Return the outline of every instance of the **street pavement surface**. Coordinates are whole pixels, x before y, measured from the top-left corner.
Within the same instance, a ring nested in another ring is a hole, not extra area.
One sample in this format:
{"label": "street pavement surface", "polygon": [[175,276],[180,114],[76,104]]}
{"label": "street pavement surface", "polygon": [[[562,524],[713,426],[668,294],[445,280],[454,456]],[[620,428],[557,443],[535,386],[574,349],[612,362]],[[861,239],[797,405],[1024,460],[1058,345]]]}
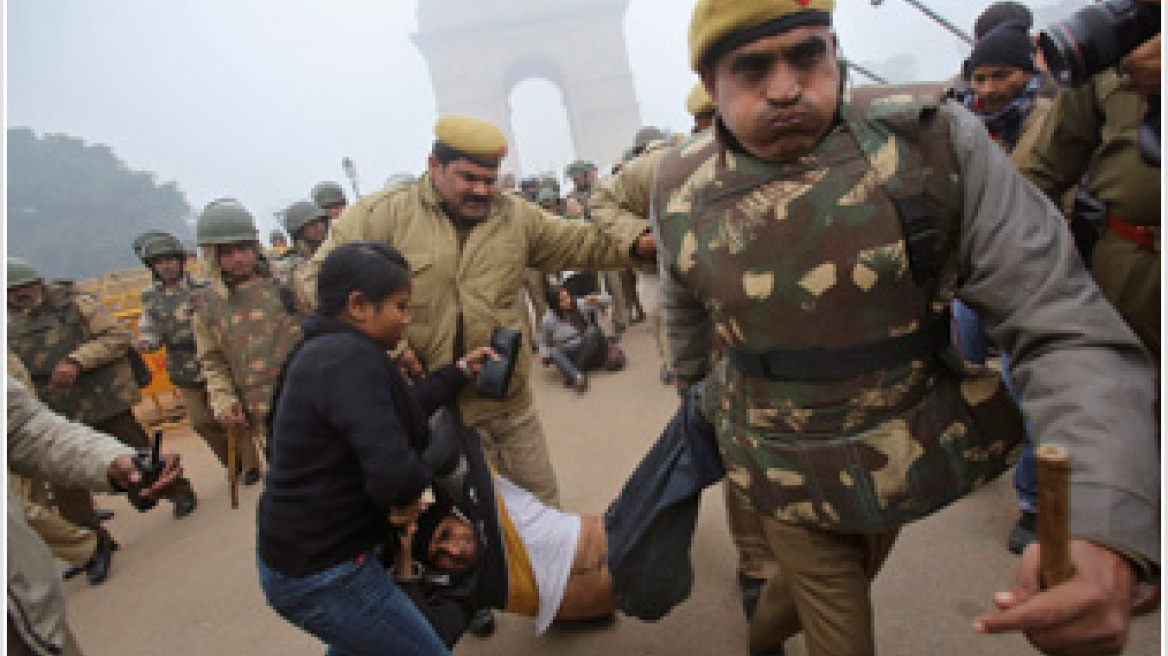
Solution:
{"label": "street pavement surface", "polygon": [[[310,656],[326,651],[318,641],[283,621],[265,604],[256,576],[254,514],[262,484],[240,489],[241,508],[231,511],[225,475],[206,446],[185,427],[167,433],[166,448],[179,451],[199,496],[199,509],[181,522],[172,518],[168,501],[146,514],[138,514],[121,498],[99,497],[99,505],[117,511],[108,525],[120,544],[108,582],[91,587],[82,576],[66,582],[70,623],[87,656]],[[980,636],[969,628],[974,617],[991,609],[993,593],[1008,588],[1018,562],[1003,546],[1017,513],[1008,476],[937,514],[906,528],[873,589],[879,653],[897,656],[1019,656],[1036,653],[1021,636]],[[622,342],[630,360],[625,372],[592,374],[588,391],[580,393],[565,387],[550,369],[532,372],[536,403],[547,433],[565,510],[601,514],[676,408],[676,394],[659,381],[659,364],[647,323],[632,326]],[[459,656],[566,655],[747,655],[746,632],[735,581],[735,555],[725,525],[720,488],[705,493],[692,555],[695,573],[692,596],[665,619],[652,625],[624,617],[591,625],[555,626],[538,638],[531,619],[498,614],[498,632],[487,640],[467,635],[454,650]],[[1149,656],[1160,653],[1160,612],[1135,620],[1126,655]],[[805,655],[798,637],[787,646],[790,656]]]}

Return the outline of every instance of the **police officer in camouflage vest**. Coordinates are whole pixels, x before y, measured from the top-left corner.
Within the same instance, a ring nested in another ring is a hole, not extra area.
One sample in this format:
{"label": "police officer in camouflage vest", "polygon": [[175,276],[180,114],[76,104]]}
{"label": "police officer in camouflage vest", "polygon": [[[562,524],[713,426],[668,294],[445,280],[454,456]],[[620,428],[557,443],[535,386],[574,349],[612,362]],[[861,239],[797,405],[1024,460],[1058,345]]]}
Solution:
{"label": "police officer in camouflage vest", "polygon": [[[132,407],[142,399],[127,358],[133,336],[96,299],[77,290],[72,282],[61,281],[46,283],[41,275],[27,263],[17,258],[8,258],[8,345],[25,366],[42,401],[56,413],[114,436],[127,445],[136,448],[150,447],[150,439],[133,414]],[[92,529],[100,529],[90,499],[63,499],[57,494],[63,517],[74,523]],[[182,519],[196,508],[196,498],[188,480],[182,478],[168,492],[175,518]]]}
{"label": "police officer in camouflage vest", "polygon": [[284,286],[293,287],[298,270],[310,259],[327,235],[330,218],[330,214],[312,201],[300,201],[290,205],[280,216],[284,228],[293,240],[293,245],[273,263],[273,272]]}
{"label": "police officer in camouflage vest", "polygon": [[331,181],[319,182],[311,189],[310,196],[313,202],[327,213],[330,221],[334,220],[339,217],[348,204],[346,195],[341,185]]}
{"label": "police officer in camouflage vest", "polygon": [[[1011,466],[1023,426],[996,372],[967,370],[951,356],[946,308],[954,295],[975,310],[1010,359],[1026,419],[1039,443],[1060,442],[1074,455],[1071,483],[1071,553],[1077,572],[1071,583],[1039,592],[1036,544],[1027,549],[1015,588],[994,599],[1002,612],[973,620],[978,632],[1023,631],[1040,650],[1059,654],[1118,653],[1126,636],[1135,581],[1153,574],[1159,554],[1159,474],[1151,359],[1084,270],[1057,209],[1021,178],[975,117],[931,87],[845,89],[832,20],[833,0],[698,0],[690,26],[690,60],[718,109],[715,127],[675,147],[660,164],[654,198],[671,348],[677,375],[691,381],[706,375],[706,411],[715,427],[730,486],[741,492],[758,514],[780,570],[765,586],[751,625],[751,650],[775,653],[787,638],[802,630],[811,656],[875,654],[869,587],[903,525],[941,509]],[[709,353],[716,338],[722,353],[710,366]]]}
{"label": "police officer in camouflage vest", "polygon": [[210,285],[194,294],[194,332],[197,360],[206,384],[209,404],[216,419],[225,429],[239,431],[238,452],[243,463],[257,463],[256,451],[266,445],[267,421],[275,382],[289,351],[300,340],[299,310],[291,290],[276,279],[262,253],[253,216],[235,199],[219,199],[207,205],[197,219],[196,236],[210,281]]}
{"label": "police officer in camouflage vest", "polygon": [[[193,296],[210,285],[205,281],[193,278],[185,270],[186,250],[175,236],[163,233],[148,233],[140,238],[140,248],[135,249],[145,265],[150,269],[154,279],[152,288],[141,293],[142,313],[139,323],[137,347],[146,353],[165,346],[168,377],[181,394],[192,429],[201,436],[225,468],[228,463],[228,436],[211,411],[206,386],[198,365],[193,325]],[[253,451],[247,450],[239,464],[244,484],[251,485],[259,481],[259,467]]]}

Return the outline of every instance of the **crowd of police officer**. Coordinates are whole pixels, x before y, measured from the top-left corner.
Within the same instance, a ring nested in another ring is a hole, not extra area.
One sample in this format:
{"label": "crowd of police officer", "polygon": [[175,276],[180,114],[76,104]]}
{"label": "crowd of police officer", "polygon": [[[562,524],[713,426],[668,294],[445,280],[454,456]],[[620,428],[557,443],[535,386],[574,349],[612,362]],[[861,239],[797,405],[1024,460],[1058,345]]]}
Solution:
{"label": "crowd of police officer", "polygon": [[[761,147],[737,114],[752,66],[782,82],[785,68],[812,70],[819,29],[831,26],[831,0],[769,0],[753,14],[722,0],[702,0],[695,12],[690,34],[694,68],[702,77],[685,103],[695,122],[690,136],[643,128],[603,178],[594,162],[574,161],[563,172],[573,187],[564,194],[554,173],[515,178],[498,170],[508,146],[497,126],[463,116],[440,119],[425,173],[392,177],[383,190],[349,204],[341,185],[324,181],[279,215],[291,244],[277,231],[264,250],[252,215],[235,200],[209,203],[196,227],[205,278],[192,274],[193,256],[174,235],[151,231],[132,245],[155,281],[144,294],[137,341],[93,298],[13,257],[8,260],[8,333],[10,372],[27,369],[27,385],[55,412],[142,448],[150,442],[130,410],[139,399],[134,377],[135,352],[167,347],[167,374],[181,392],[190,423],[232,476],[249,485],[260,482],[268,397],[295,330],[273,340],[273,319],[292,325],[312,307],[316,269],[327,252],[355,238],[387,241],[406,253],[414,280],[413,323],[395,357],[409,376],[456,360],[502,325],[533,339],[553,284],[583,296],[605,290],[611,297],[614,338],[631,324],[650,319],[662,361],[662,381],[684,388],[712,376],[713,418],[750,397],[742,412],[717,421],[731,480],[726,497],[731,530],[740,553],[739,575],[754,653],[782,654],[784,638],[802,630],[812,653],[866,653],[872,648],[867,589],[907,516],[873,509],[861,531],[840,519],[843,501],[783,496],[779,488],[823,473],[747,449],[784,421],[798,434],[817,414],[762,421],[760,413],[818,397],[783,399],[790,381],[804,378],[790,361],[801,358],[852,379],[941,347],[929,340],[881,339],[829,344],[813,357],[768,336],[743,308],[756,301],[782,308],[778,294],[795,294],[804,313],[837,282],[814,254],[797,290],[782,290],[756,260],[729,283],[722,278],[745,265],[731,235],[699,233],[699,213],[720,206],[696,171],[726,167],[725,181],[760,190],[789,175],[790,152]],[[1124,351],[1126,374],[1149,379],[1126,393],[1129,401],[1159,383],[1159,280],[1160,172],[1139,145],[1147,108],[1160,94],[1159,34],[1075,88],[1059,89],[1035,45],[1031,12],[1015,1],[988,6],[975,25],[976,41],[964,71],[932,100],[913,100],[918,112],[960,113],[948,129],[974,145],[956,152],[968,202],[973,178],[1033,196],[1010,207],[1031,212],[1048,202],[1059,208],[1066,223],[1027,228],[1018,238],[1052,240],[1045,262],[1074,279],[1076,298],[1069,311],[1097,312],[1099,291],[1127,328],[1081,328],[1095,349]],[[1038,518],[1033,450],[1050,419],[1042,405],[1064,393],[1037,368],[1046,349],[1060,349],[1050,326],[1027,322],[1060,314],[1017,297],[1019,291],[978,284],[982,270],[1018,268],[1010,253],[981,254],[983,210],[966,203],[946,230],[957,245],[936,251],[969,269],[948,280],[944,262],[933,265],[938,284],[959,290],[942,317],[954,317],[950,342],[969,363],[984,364],[988,351],[1001,351],[1003,381],[1022,408],[1035,413],[1015,473],[1021,515],[1007,543],[1018,554],[1034,542]],[[1073,617],[1053,631],[1020,612],[1037,591],[1021,586],[1002,605],[1011,619],[984,618],[979,630],[1025,630],[1038,647],[1054,653],[1103,653],[1121,642],[1127,616],[1158,605],[1158,535],[1148,536],[1135,500],[1107,506],[1076,493],[1074,501],[1090,508],[1084,537],[1130,566],[1132,604],[1119,611],[1125,622],[1086,652],[1077,652]],[[558,488],[526,381],[531,350],[524,348],[503,401],[488,401],[471,390],[460,401],[466,421],[480,431],[492,465],[551,505],[558,505]],[[116,547],[87,491],[23,487],[29,515],[51,514],[50,521],[33,523],[57,554],[100,584]],[[926,267],[894,185],[906,160],[935,157],[909,133],[910,159],[888,162],[878,139],[870,162],[876,180],[853,194],[887,188],[901,217],[906,262],[914,277]],[[825,574],[791,555],[794,543],[841,550],[840,536],[858,536],[858,547],[841,558],[863,563],[835,593],[815,588]],[[1117,485],[1134,499],[1159,485],[1121,466],[1087,485]],[[865,130],[892,115],[852,114],[828,111],[825,129]],[[168,489],[176,519],[195,511],[195,493],[181,476]],[[799,107],[807,90],[762,87],[768,108]],[[825,202],[818,181],[774,201],[803,221],[800,194]],[[665,286],[666,314],[641,302],[637,282]],[[1015,170],[1004,181],[971,168],[978,157]],[[1056,260],[1061,230],[1072,236],[1079,263]],[[1126,512],[1138,519],[1111,519],[1126,529],[1096,530],[1095,515]],[[867,292],[886,271],[856,268],[854,283]],[[861,364],[851,369],[829,358],[835,348],[850,348]],[[1151,405],[1133,404],[1150,416],[1123,424],[1136,433],[1154,424]],[[1116,368],[1091,371],[1093,390],[1105,389]],[[908,92],[863,101],[900,108]],[[1005,153],[980,152],[978,129]],[[751,230],[748,207],[726,209],[745,223],[737,229]],[[790,332],[791,345],[808,346],[806,333]],[[1084,438],[1082,452],[1101,459],[1095,443]],[[1077,563],[1085,571],[1101,561],[1093,553]],[[872,473],[842,469],[845,482]],[[1087,266],[1095,283],[1076,277]],[[836,604],[841,590],[855,602]],[[783,39],[811,36],[792,46]],[[777,57],[764,51],[775,40]]]}

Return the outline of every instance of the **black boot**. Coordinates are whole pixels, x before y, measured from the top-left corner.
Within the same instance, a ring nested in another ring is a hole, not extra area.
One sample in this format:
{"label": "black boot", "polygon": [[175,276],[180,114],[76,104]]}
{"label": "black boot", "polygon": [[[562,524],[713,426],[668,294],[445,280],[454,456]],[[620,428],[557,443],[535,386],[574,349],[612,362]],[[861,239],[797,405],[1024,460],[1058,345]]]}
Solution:
{"label": "black boot", "polygon": [[175,519],[180,519],[184,518],[193,512],[198,504],[193,494],[191,496],[173,501],[173,515]]}
{"label": "black boot", "polygon": [[244,486],[251,486],[259,482],[262,477],[258,468],[251,468],[244,473],[241,480]]}
{"label": "black boot", "polygon": [[1008,540],[1007,545],[1010,552],[1018,555],[1022,554],[1026,547],[1037,539],[1037,513],[1022,511],[1018,521],[1011,531]]}
{"label": "black boot", "polygon": [[747,621],[752,620],[765,580],[738,573],[738,582],[742,604]]}
{"label": "black boot", "polygon": [[472,617],[468,630],[473,635],[483,638],[491,636],[495,632],[496,625],[493,611],[489,608],[480,608]]}
{"label": "black boot", "polygon": [[115,548],[115,543],[108,533],[100,529],[97,533],[97,542],[93,554],[84,567],[90,584],[95,585],[102,583],[108,578],[113,552]]}

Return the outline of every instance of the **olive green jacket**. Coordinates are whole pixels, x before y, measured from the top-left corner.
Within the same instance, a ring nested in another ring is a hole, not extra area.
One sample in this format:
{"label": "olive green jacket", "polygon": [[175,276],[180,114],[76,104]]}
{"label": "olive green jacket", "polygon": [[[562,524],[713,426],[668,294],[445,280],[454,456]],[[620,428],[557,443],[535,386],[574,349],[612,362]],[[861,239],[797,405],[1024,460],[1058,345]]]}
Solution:
{"label": "olive green jacket", "polygon": [[1160,225],[1160,170],[1144,163],[1138,151],[1138,131],[1146,110],[1146,101],[1139,93],[1123,88],[1113,71],[1107,71],[1097,75],[1081,87],[1065,90],[1056,98],[1029,157],[1020,167],[1021,174],[1056,201],[1086,175],[1085,190],[1106,204],[1108,210],[1127,222],[1144,225]]}
{"label": "olive green jacket", "polygon": [[[25,385],[9,376],[7,395],[7,459],[12,472],[25,476],[42,478],[58,484],[105,492],[113,491],[108,476],[109,465],[116,457],[134,452],[114,438],[58,416],[37,400]],[[7,574],[9,623],[38,654],[59,653],[64,640],[65,622],[65,600],[58,571],[48,547],[29,525],[21,503],[10,491],[8,498],[7,543]]]}
{"label": "olive green jacket", "polygon": [[500,325],[524,333],[524,343],[505,399],[500,402],[479,397],[473,385],[466,386],[459,401],[465,422],[472,424],[510,413],[531,403],[528,381],[532,339],[524,315],[527,310],[522,291],[526,269],[532,268],[551,273],[567,269],[620,269],[634,264],[631,249],[646,227],[642,221],[620,222],[603,231],[591,223],[557,217],[510,193],[496,193],[488,217],[469,228],[462,246],[454,224],[442,208],[429,174],[415,182],[371,195],[350,206],[331,226],[328,237],[305,269],[305,281],[313,299],[320,264],[337,246],[360,239],[387,243],[399,249],[409,262],[413,284],[410,305],[411,322],[404,338],[430,372],[457,359],[456,336],[461,324],[463,353],[488,344],[493,328]]}
{"label": "olive green jacket", "polygon": [[[132,339],[132,333],[94,297],[78,291],[71,281],[46,282],[42,303],[30,311],[8,311],[8,345],[22,360],[38,387],[38,392],[45,403],[75,420],[95,424],[130,409],[142,399],[134,380],[127,355]],[[52,370],[66,358],[80,366],[81,373],[74,385],[68,388],[52,388],[48,383]]]}

